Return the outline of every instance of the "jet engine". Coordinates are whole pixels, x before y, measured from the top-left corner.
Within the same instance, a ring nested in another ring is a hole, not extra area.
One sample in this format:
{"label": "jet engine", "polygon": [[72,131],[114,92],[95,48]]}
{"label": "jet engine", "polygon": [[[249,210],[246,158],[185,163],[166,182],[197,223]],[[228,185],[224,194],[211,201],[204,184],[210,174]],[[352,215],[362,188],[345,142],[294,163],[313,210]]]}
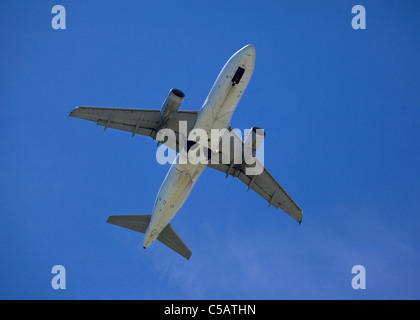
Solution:
{"label": "jet engine", "polygon": [[255,155],[257,151],[264,139],[266,134],[264,130],[260,128],[256,127],[252,127],[248,134],[247,135],[244,142],[244,155],[255,157]]}
{"label": "jet engine", "polygon": [[161,112],[161,116],[160,125],[161,125],[169,119],[173,114],[177,112],[181,105],[184,99],[185,95],[181,90],[173,88],[174,89],[171,89],[167,95],[162,107]]}

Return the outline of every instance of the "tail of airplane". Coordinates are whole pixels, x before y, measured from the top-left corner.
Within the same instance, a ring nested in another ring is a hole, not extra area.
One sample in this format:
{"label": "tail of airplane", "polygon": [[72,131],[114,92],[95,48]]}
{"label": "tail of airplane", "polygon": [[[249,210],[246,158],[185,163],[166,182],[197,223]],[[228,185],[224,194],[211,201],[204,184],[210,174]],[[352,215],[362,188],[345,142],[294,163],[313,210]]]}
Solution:
{"label": "tail of airplane", "polygon": [[[151,215],[113,215],[108,217],[107,223],[113,224],[122,227],[138,232],[145,233],[150,222]],[[191,252],[181,239],[169,224],[162,230],[157,239],[158,240],[179,254],[187,259],[191,258]]]}

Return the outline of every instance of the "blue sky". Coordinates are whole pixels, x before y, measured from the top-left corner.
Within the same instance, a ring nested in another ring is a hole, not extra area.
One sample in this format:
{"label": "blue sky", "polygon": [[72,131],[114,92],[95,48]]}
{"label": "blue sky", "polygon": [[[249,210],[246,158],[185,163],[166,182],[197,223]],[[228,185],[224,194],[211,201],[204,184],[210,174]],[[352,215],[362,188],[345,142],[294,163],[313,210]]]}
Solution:
{"label": "blue sky", "polygon": [[[0,6],[0,104],[1,112],[0,139],[0,299],[420,299],[420,209],[420,135],[420,40],[419,1],[166,1],[71,1],[1,1]],[[194,254],[189,262],[158,242],[143,251],[143,235],[104,223],[110,214],[150,214],[157,192],[170,166],[160,166],[155,159],[156,143],[149,138],[103,129],[90,122],[67,117],[77,105],[159,109],[169,89],[175,87],[185,91],[184,111],[200,108],[222,66],[233,53],[250,42],[257,47],[257,60],[253,78],[233,117],[232,126],[241,129],[257,126],[266,129],[265,166],[305,212],[301,226],[281,211],[273,208],[239,181],[207,168],[183,208],[171,224]],[[366,7],[367,30],[353,30],[351,8],[358,3]],[[66,30],[53,30],[51,8],[58,3],[66,7]],[[53,290],[51,284],[53,265],[65,266],[67,290]],[[365,266],[367,290],[354,290],[351,285],[353,265]]]}

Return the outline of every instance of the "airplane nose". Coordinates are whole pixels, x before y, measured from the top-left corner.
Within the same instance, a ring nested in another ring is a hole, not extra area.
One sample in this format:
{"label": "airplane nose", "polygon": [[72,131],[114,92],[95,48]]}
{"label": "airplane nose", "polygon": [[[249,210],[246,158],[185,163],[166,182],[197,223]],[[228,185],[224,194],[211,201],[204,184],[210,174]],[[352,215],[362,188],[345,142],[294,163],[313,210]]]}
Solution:
{"label": "airplane nose", "polygon": [[250,44],[248,44],[236,52],[234,56],[233,57],[241,59],[245,58],[250,57],[255,59],[256,50],[254,45]]}
{"label": "airplane nose", "polygon": [[251,65],[255,64],[256,54],[256,49],[254,45],[250,44],[249,44],[240,49],[239,52],[238,57],[240,60],[242,65],[243,64],[251,64]]}
{"label": "airplane nose", "polygon": [[252,69],[255,63],[256,57],[256,50],[254,45],[250,44],[249,44],[244,47],[241,50],[240,58],[241,64],[243,64],[247,65],[247,67]]}
{"label": "airplane nose", "polygon": [[247,54],[253,56],[255,56],[256,52],[256,49],[254,45],[250,44],[249,44],[243,48],[246,53]]}

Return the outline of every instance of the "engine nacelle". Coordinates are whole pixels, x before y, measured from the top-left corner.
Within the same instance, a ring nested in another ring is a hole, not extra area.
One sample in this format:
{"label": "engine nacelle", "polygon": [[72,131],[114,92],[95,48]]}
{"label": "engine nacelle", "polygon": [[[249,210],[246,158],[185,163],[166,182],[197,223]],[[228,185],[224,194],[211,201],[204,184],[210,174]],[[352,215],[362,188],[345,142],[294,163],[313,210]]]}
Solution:
{"label": "engine nacelle", "polygon": [[172,88],[167,95],[162,107],[161,112],[161,124],[162,124],[167,121],[166,120],[170,118],[172,114],[176,113],[179,109],[184,99],[185,95],[181,90],[176,89]]}
{"label": "engine nacelle", "polygon": [[248,134],[247,135],[244,142],[244,155],[255,157],[255,155],[257,151],[264,139],[266,134],[264,130],[260,128],[256,127],[252,127]]}

